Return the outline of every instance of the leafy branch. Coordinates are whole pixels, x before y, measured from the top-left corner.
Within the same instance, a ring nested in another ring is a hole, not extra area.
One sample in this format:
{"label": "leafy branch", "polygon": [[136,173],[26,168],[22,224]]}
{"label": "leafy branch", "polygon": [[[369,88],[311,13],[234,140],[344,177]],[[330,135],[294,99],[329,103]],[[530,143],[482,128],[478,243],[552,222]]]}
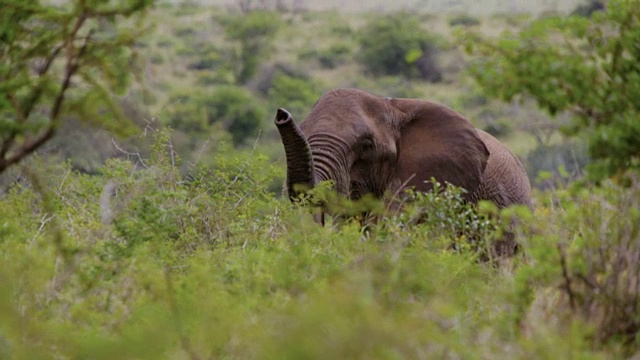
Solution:
{"label": "leafy branch", "polygon": [[640,66],[640,53],[637,49],[637,40],[640,35],[640,0],[610,0],[606,12],[595,13],[591,18],[571,17],[550,17],[536,20],[515,34],[506,33],[497,39],[486,39],[466,33],[464,41],[467,52],[477,56],[470,73],[487,94],[510,102],[517,97],[534,99],[540,107],[555,115],[564,112],[572,115],[572,123],[559,129],[569,136],[581,136],[587,140],[592,161],[587,170],[591,178],[598,181],[610,177],[627,181],[629,171],[640,171],[640,129],[637,120],[640,115],[640,106],[636,100],[640,95]]}
{"label": "leafy branch", "polygon": [[152,0],[138,0],[126,3],[106,4],[92,3],[82,0],[63,6],[42,5],[37,2],[28,4],[18,0],[7,0],[3,7],[0,29],[0,58],[5,65],[0,66],[0,128],[0,173],[34,152],[54,136],[64,120],[72,116],[110,130],[116,128],[113,123],[126,123],[131,126],[114,104],[113,94],[127,87],[129,67],[120,65],[131,60],[130,51],[135,40],[140,34],[133,22],[142,20],[146,9],[152,5]]}

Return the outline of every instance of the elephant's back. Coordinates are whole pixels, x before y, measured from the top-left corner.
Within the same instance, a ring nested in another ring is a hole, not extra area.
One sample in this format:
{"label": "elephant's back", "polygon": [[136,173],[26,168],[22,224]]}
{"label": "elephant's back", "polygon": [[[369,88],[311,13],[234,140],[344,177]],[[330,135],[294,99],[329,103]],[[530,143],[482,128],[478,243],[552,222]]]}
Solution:
{"label": "elephant's back", "polygon": [[525,169],[523,165],[519,160],[507,147],[492,136],[484,131],[477,129],[478,135],[485,144],[490,153],[480,186],[477,191],[474,197],[478,200],[489,200],[493,201],[500,207],[504,207],[515,204],[522,204],[532,207],[530,183]]}

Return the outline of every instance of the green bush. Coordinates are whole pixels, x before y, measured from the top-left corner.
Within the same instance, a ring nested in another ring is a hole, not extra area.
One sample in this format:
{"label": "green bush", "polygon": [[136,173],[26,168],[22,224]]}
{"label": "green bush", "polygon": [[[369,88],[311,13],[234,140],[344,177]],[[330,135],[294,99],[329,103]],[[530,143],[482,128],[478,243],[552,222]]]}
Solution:
{"label": "green bush", "polygon": [[155,65],[160,65],[164,64],[166,60],[164,56],[160,53],[153,53],[149,58],[150,62]]}
{"label": "green bush", "polygon": [[349,61],[353,52],[352,48],[348,45],[343,43],[336,43],[324,49],[319,50],[315,48],[306,49],[299,53],[298,58],[302,61],[317,61],[323,69],[332,69]]}
{"label": "green bush", "polygon": [[224,67],[220,67],[213,71],[198,71],[196,74],[196,84],[205,87],[209,87],[215,85],[233,85],[235,81],[234,75],[231,70]]}
{"label": "green bush", "polygon": [[322,94],[321,85],[314,81],[287,75],[281,72],[277,72],[273,78],[271,87],[268,91],[269,102],[275,107],[281,107],[285,108],[297,117],[301,118],[309,112],[313,105]]}
{"label": "green bush", "polygon": [[[23,179],[1,193],[0,206],[3,216],[0,232],[0,342],[3,356],[10,358],[134,358],[138,359],[213,358],[395,358],[446,357],[491,359],[624,358],[638,351],[638,344],[631,339],[637,332],[638,275],[640,186],[562,189],[540,196],[535,216],[520,210],[506,211],[501,216],[523,222],[517,233],[526,254],[514,260],[514,271],[477,262],[476,250],[463,246],[468,238],[490,239],[494,234],[488,218],[470,216],[455,190],[416,196],[406,209],[363,228],[354,218],[324,229],[311,221],[308,211],[270,193],[266,186],[274,178],[283,178],[283,167],[273,167],[260,152],[245,152],[223,147],[211,155],[210,167],[193,166],[185,178],[177,171],[180,163],[166,132],[148,130],[156,137],[150,156],[137,165],[127,159],[112,159],[100,170],[101,176],[82,175],[45,159],[23,172]],[[491,206],[480,206],[485,213],[497,215]]]}
{"label": "green bush", "polygon": [[595,182],[608,178],[626,179],[626,174],[640,172],[640,124],[637,120],[640,115],[640,102],[636,101],[640,96],[640,52],[636,43],[640,33],[640,0],[612,0],[607,2],[607,12],[597,12],[590,18],[579,16],[560,17],[556,16],[541,18],[530,23],[516,34],[506,33],[496,39],[483,39],[470,32],[465,33],[467,50],[475,55],[475,60],[470,72],[486,94],[507,101],[522,99],[533,99],[553,116],[565,113],[571,113],[571,122],[559,128],[565,135],[577,137],[587,142],[590,161],[586,174]]}
{"label": "green bush", "polygon": [[323,68],[332,69],[347,62],[350,59],[353,52],[351,47],[346,44],[334,44],[326,49],[321,51],[318,55],[318,60],[320,64]]}
{"label": "green bush", "polygon": [[157,46],[160,48],[170,48],[175,47],[175,42],[173,38],[159,38],[157,42]]}
{"label": "green bush", "polygon": [[298,54],[298,58],[299,60],[304,62],[309,61],[311,61],[317,58],[319,53],[319,50],[314,47],[309,47],[311,48],[305,48],[301,50]]}
{"label": "green bush", "polygon": [[167,124],[172,128],[189,133],[202,133],[208,129],[209,122],[208,113],[210,110],[206,107],[207,97],[202,89],[194,90],[181,89],[171,94],[165,106],[167,117]]}
{"label": "green bush", "polygon": [[[637,310],[640,303],[640,211],[640,184],[636,181],[626,189],[609,182],[601,187],[589,187],[575,186],[560,189],[543,198],[544,206],[535,219],[531,219],[533,232],[526,246],[531,261],[516,272],[516,285],[523,301],[520,307],[524,317],[522,322],[530,322],[533,336],[551,320],[559,330],[565,331],[577,325],[588,329],[587,338],[595,348],[615,344],[629,355],[639,350],[640,314]],[[547,288],[547,292],[540,292],[539,288]]]}
{"label": "green bush", "polygon": [[236,58],[234,63],[238,81],[242,84],[246,83],[256,74],[259,64],[267,60],[274,47],[273,43],[276,35],[282,24],[279,13],[275,12],[259,11],[253,11],[243,15],[235,15],[227,17],[223,17],[219,19],[220,23],[224,26],[226,37],[236,45]]}
{"label": "green bush", "polygon": [[332,34],[340,36],[353,36],[354,31],[349,24],[345,23],[332,22],[330,29]]}
{"label": "green bush", "polygon": [[180,26],[175,29],[174,29],[173,33],[176,37],[181,38],[185,38],[189,39],[193,37],[196,33],[197,32],[195,28],[191,25],[183,25],[185,26]]}
{"label": "green bush", "polygon": [[212,70],[224,63],[224,57],[220,54],[219,50],[214,47],[209,47],[201,45],[195,53],[195,59],[189,63],[187,67],[192,70]]}
{"label": "green bush", "polygon": [[223,86],[216,89],[211,95],[209,105],[213,111],[209,115],[209,119],[222,122],[227,130],[231,133],[234,144],[238,145],[257,134],[260,127],[265,118],[265,113],[254,95],[247,91],[241,88],[233,86]]}
{"label": "green bush", "polygon": [[[434,63],[437,50],[437,40],[426,31],[422,29],[418,18],[409,14],[399,13],[391,15],[380,16],[371,20],[362,28],[357,33],[360,45],[360,49],[357,59],[365,68],[368,73],[378,76],[383,75],[402,75],[409,78],[420,77],[427,79],[438,78],[440,71]],[[426,63],[423,70],[417,66],[420,62],[424,62],[426,57]]]}
{"label": "green bush", "polygon": [[257,135],[265,115],[263,107],[250,92],[240,87],[228,85],[224,85],[214,88],[212,92],[207,92],[203,89],[189,90],[181,90],[171,96],[167,105],[168,124],[173,128],[198,137],[206,135],[214,124],[219,123],[231,134],[234,144],[240,145],[247,139]]}
{"label": "green bush", "polygon": [[[35,164],[38,171],[28,172],[28,181],[15,185],[0,198],[0,209],[12,209],[12,218],[4,218],[0,233],[0,273],[5,280],[0,285],[1,344],[9,346],[1,348],[11,358],[76,357],[107,358],[171,358],[182,331],[165,330],[173,326],[190,328],[195,318],[189,307],[204,308],[195,304],[191,286],[203,281],[206,273],[222,264],[215,285],[208,288],[212,297],[232,268],[224,269],[224,249],[252,248],[272,231],[280,231],[278,222],[267,209],[275,209],[277,202],[261,185],[274,176],[264,157],[252,156],[217,161],[215,172],[198,170],[185,182],[177,171],[178,161],[171,149],[167,134],[159,132],[150,158],[144,160],[142,170],[135,170],[133,162],[111,159],[101,172],[105,176],[93,177],[71,172],[64,164],[56,167]],[[205,262],[188,263],[217,248],[222,249],[215,266],[204,269]],[[182,277],[193,271],[201,278],[190,284],[183,283]],[[219,294],[209,299],[221,306],[227,295]],[[218,326],[235,316],[224,310]],[[186,318],[174,323],[171,317],[181,312]],[[162,340],[160,345],[149,348],[150,339]],[[247,215],[247,206],[256,211],[252,221]],[[228,338],[224,330],[218,344],[223,344]],[[251,228],[251,238],[246,238],[245,225]],[[233,293],[233,284],[223,292]],[[173,308],[174,301],[180,308]]]}
{"label": "green bush", "polygon": [[454,17],[449,20],[449,25],[453,27],[454,26],[460,26],[469,27],[478,25],[481,23],[480,20],[472,16],[466,15],[459,15]]}

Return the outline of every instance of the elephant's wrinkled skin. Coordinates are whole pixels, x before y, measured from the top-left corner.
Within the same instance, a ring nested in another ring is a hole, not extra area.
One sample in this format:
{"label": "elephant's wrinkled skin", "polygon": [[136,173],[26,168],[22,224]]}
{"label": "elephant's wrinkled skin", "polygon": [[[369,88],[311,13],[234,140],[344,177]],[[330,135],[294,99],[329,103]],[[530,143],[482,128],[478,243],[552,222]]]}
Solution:
{"label": "elephant's wrinkled skin", "polygon": [[443,105],[423,100],[382,98],[357,89],[337,89],[329,92],[321,97],[298,128],[289,113],[282,109],[278,110],[275,121],[285,146],[287,162],[287,187],[291,196],[295,196],[294,183],[310,187],[321,181],[333,180],[337,191],[352,199],[357,199],[370,192],[381,199],[387,194],[398,194],[402,189],[412,187],[418,191],[428,191],[433,187],[429,181],[432,177],[442,183],[447,182],[466,189],[468,201],[490,200],[502,208],[516,203],[531,206],[531,188],[523,165],[506,147],[489,134],[476,128],[460,114]]}

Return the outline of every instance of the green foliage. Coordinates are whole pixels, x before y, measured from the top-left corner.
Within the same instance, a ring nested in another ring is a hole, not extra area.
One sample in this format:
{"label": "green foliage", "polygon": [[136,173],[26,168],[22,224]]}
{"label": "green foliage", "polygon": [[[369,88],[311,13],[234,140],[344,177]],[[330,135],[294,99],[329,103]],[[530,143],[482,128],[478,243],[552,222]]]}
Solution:
{"label": "green foliage", "polygon": [[224,59],[220,52],[216,47],[209,44],[200,44],[196,49],[192,49],[195,51],[196,58],[193,62],[188,65],[188,68],[194,70],[212,70],[222,64]]}
{"label": "green foliage", "polygon": [[234,41],[237,45],[236,51],[237,61],[236,73],[238,82],[243,84],[250,80],[256,73],[260,63],[265,61],[273,50],[273,44],[275,36],[282,24],[279,14],[275,12],[259,11],[252,11],[245,14],[232,16],[220,19],[221,24],[224,26],[226,34],[229,40]]}
{"label": "green foliage", "polygon": [[532,302],[526,302],[520,310],[532,312],[526,316],[538,317],[541,323],[553,319],[562,327],[570,327],[572,322],[587,324],[590,330],[589,338],[594,344],[619,343],[629,347],[625,351],[637,352],[640,323],[640,313],[636,310],[640,304],[640,290],[638,277],[640,273],[640,243],[638,239],[640,235],[640,185],[636,180],[626,189],[609,182],[605,186],[596,188],[576,186],[554,192],[548,199],[544,212],[540,212],[537,219],[530,219],[535,230],[527,244],[532,262],[516,271],[516,284],[524,299],[532,300],[537,290],[542,286],[553,290]]}
{"label": "green foliage", "polygon": [[219,123],[231,134],[234,144],[240,145],[247,139],[256,136],[265,117],[264,109],[251,93],[243,88],[231,85],[216,87],[211,93],[203,89],[189,90],[181,90],[172,95],[169,100],[168,117],[168,124],[173,128],[195,136],[207,135],[211,130],[214,124]]}
{"label": "green foliage", "polygon": [[344,43],[336,43],[325,49],[318,50],[314,48],[306,51],[300,54],[299,59],[305,61],[314,59],[318,61],[322,68],[328,69],[332,69],[347,62],[350,58],[353,52],[352,48],[348,45]]}
{"label": "green foliage", "polygon": [[[119,143],[127,152],[97,168],[94,177],[74,171],[70,164],[40,153],[1,175],[0,187],[0,358],[112,359],[293,358],[624,359],[638,353],[637,310],[638,215],[640,192],[633,181],[626,190],[608,182],[599,188],[565,188],[571,167],[560,168],[561,183],[546,182],[546,192],[535,193],[536,213],[521,208],[499,211],[487,202],[472,208],[460,201],[460,191],[450,187],[432,194],[410,194],[400,212],[390,212],[381,201],[335,202],[335,209],[352,216],[335,217],[324,229],[313,222],[308,207],[293,205],[281,194],[285,168],[281,143],[265,143],[265,135],[254,150],[232,146],[226,114],[245,114],[255,107],[257,120],[263,104],[297,108],[301,118],[328,84],[356,85],[382,95],[459,100],[463,109],[502,121],[515,111],[494,105],[477,92],[459,98],[458,82],[430,86],[403,76],[362,77],[349,61],[330,71],[316,66],[276,66],[263,87],[250,81],[260,98],[245,89],[215,85],[236,83],[230,64],[235,65],[215,32],[203,39],[187,27],[211,26],[209,13],[224,13],[189,1],[178,4],[180,17],[174,25],[176,5],[158,4],[160,40],[146,41],[152,61],[147,69],[158,104],[149,110],[182,130],[171,133],[155,130],[151,121],[145,130],[155,141],[139,135],[136,145]],[[327,22],[315,12],[284,15],[304,25],[288,32],[310,32],[321,54],[336,44],[351,44],[348,38],[369,15],[353,15],[339,24],[333,16]],[[502,264],[480,261],[503,231],[501,223],[511,225],[523,252]],[[289,58],[278,60],[284,65],[311,42],[286,36],[277,45]],[[517,135],[519,118],[537,122],[525,105],[511,125]],[[102,141],[91,132],[88,144],[100,149]],[[131,119],[153,118],[124,108]],[[65,122],[74,135],[84,130],[74,122]],[[547,151],[564,155],[569,145],[564,144]],[[363,211],[383,215],[374,222],[362,216]],[[185,152],[178,142],[199,142]],[[417,51],[404,53],[403,60],[415,60]],[[535,153],[541,168],[548,154]],[[141,102],[135,88],[127,100]],[[174,29],[184,30],[184,37],[174,38]]]}
{"label": "green foliage", "polygon": [[196,33],[196,29],[189,25],[178,27],[174,30],[174,35],[179,38],[188,38],[193,37]]}
{"label": "green foliage", "polygon": [[44,5],[37,1],[4,0],[0,21],[0,173],[40,147],[50,139],[66,118],[73,117],[118,134],[130,134],[133,127],[114,100],[114,95],[124,93],[130,83],[131,69],[136,67],[134,47],[144,29],[143,16],[152,1],[142,0],[119,2],[97,2],[75,1],[63,6]]}
{"label": "green foliage", "polygon": [[208,113],[213,111],[207,107],[207,102],[210,98],[205,94],[203,90],[195,90],[179,89],[170,96],[167,103],[167,116],[168,124],[171,128],[194,134],[199,133],[201,134],[208,129],[209,123]]}
{"label": "green foliage", "polygon": [[199,71],[196,82],[198,86],[208,87],[218,85],[233,85],[235,82],[235,78],[231,70],[226,69],[226,67],[222,67],[217,69],[216,71]]}
{"label": "green foliage", "polygon": [[[535,217],[519,209],[500,215],[523,221],[520,238],[527,256],[514,273],[478,262],[476,250],[465,245],[466,239],[496,236],[486,216],[469,216],[457,190],[451,187],[432,194],[416,194],[402,211],[365,227],[348,218],[333,227],[320,228],[303,207],[297,207],[269,192],[266,185],[275,177],[282,179],[282,169],[272,167],[262,154],[222,148],[214,155],[211,168],[193,167],[185,179],[178,170],[179,162],[166,131],[151,131],[156,139],[149,158],[136,165],[124,159],[110,159],[97,177],[74,173],[65,165],[38,166],[0,196],[0,210],[4,214],[0,228],[0,345],[10,358],[215,358],[343,358],[452,357],[493,359],[622,358],[618,349],[637,350],[636,343],[623,344],[609,329],[631,330],[638,314],[625,312],[638,292],[620,285],[637,277],[637,247],[639,186],[630,194],[613,185],[608,190],[557,192],[552,203],[542,203]],[[561,295],[565,279],[556,244],[563,244],[576,312]],[[582,316],[589,309],[600,309],[611,317]],[[608,335],[592,342],[593,331],[585,323]],[[581,274],[594,281],[597,288],[582,286]],[[495,209],[484,203],[480,211],[496,217]],[[600,346],[611,346],[606,354],[599,352]],[[608,291],[615,284],[626,291]]]}
{"label": "green foliage", "polygon": [[356,59],[366,68],[366,71],[374,75],[402,75],[409,78],[416,77],[419,73],[415,63],[421,57],[434,49],[437,42],[435,38],[426,31],[422,29],[418,18],[407,13],[399,13],[390,15],[379,16],[371,20],[357,32],[360,45],[360,51]]}
{"label": "green foliage", "polygon": [[[252,238],[248,240],[243,232],[247,219],[247,205],[257,212],[274,208],[275,200],[261,185],[274,174],[261,156],[220,160],[214,173],[198,169],[190,181],[183,181],[177,170],[178,160],[170,149],[167,133],[156,133],[156,145],[143,170],[135,170],[131,162],[113,159],[103,168],[104,177],[91,177],[71,172],[64,168],[54,173],[31,175],[30,182],[39,186],[16,185],[0,199],[2,211],[11,209],[12,218],[4,217],[0,238],[0,251],[3,261],[0,271],[4,280],[0,286],[0,324],[0,338],[10,346],[5,349],[14,358],[53,357],[130,358],[157,358],[169,355],[180,336],[180,332],[164,331],[174,323],[172,303],[181,293],[185,265],[191,269],[186,258],[200,250],[207,252],[220,246],[220,260],[224,260],[225,248],[234,248],[260,241],[259,233],[269,234],[271,217],[266,212],[252,226]],[[173,285],[171,275],[179,278],[175,293],[166,290]],[[147,350],[150,339],[164,343]],[[195,315],[187,305],[183,310],[189,310],[189,317]]]}
{"label": "green foliage", "polygon": [[257,134],[261,124],[265,118],[265,112],[253,95],[249,92],[241,88],[230,86],[226,86],[215,89],[211,96],[211,105],[214,111],[209,117],[222,122],[231,134],[234,142],[236,145],[241,143]]}
{"label": "green foliage", "polygon": [[460,26],[469,27],[473,26],[480,25],[480,20],[472,16],[468,15],[459,15],[454,17],[449,20],[449,25],[453,27],[454,26]]}
{"label": "green foliage", "polygon": [[278,71],[272,80],[272,86],[268,91],[268,95],[271,103],[276,107],[283,107],[292,113],[300,117],[307,114],[323,92],[319,83],[315,81],[287,75]]}
{"label": "green foliage", "polygon": [[587,168],[592,178],[597,179],[624,174],[626,170],[640,171],[640,124],[637,120],[640,114],[640,104],[637,100],[640,96],[640,53],[636,42],[640,35],[640,2],[636,0],[614,0],[607,3],[607,12],[595,14],[592,20],[582,17],[546,18],[535,21],[516,35],[506,34],[496,40],[483,40],[471,35],[466,41],[467,49],[478,56],[471,73],[488,94],[509,101],[518,96],[531,97],[543,108],[553,115],[566,110],[573,114],[573,123],[561,129],[566,134],[587,139],[590,157],[595,161]]}
{"label": "green foliage", "polygon": [[472,254],[480,258],[492,260],[494,255],[492,245],[501,235],[503,230],[496,216],[497,210],[492,204],[485,203],[475,206],[465,202],[463,198],[465,192],[461,189],[453,186],[443,186],[433,180],[434,186],[433,191],[428,193],[414,192],[408,192],[403,198],[403,211],[391,218],[391,223],[396,222],[408,226],[418,226],[424,234],[424,239],[428,239],[445,244],[449,241],[451,247],[463,253],[472,250]]}

